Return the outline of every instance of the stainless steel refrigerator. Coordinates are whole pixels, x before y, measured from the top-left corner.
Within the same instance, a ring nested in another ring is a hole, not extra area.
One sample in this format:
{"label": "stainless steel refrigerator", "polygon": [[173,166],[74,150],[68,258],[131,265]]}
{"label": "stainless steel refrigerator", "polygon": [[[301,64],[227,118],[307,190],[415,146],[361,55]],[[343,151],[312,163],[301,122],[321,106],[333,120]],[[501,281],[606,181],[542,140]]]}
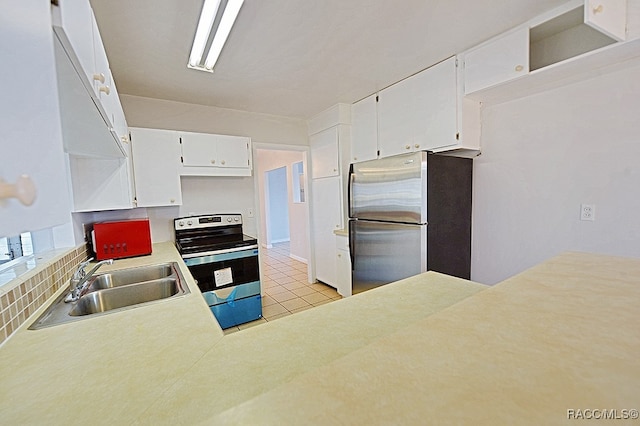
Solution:
{"label": "stainless steel refrigerator", "polygon": [[354,294],[430,270],[468,279],[470,275],[471,233],[472,159],[419,152],[352,164],[349,177],[349,242],[352,265],[352,290]]}

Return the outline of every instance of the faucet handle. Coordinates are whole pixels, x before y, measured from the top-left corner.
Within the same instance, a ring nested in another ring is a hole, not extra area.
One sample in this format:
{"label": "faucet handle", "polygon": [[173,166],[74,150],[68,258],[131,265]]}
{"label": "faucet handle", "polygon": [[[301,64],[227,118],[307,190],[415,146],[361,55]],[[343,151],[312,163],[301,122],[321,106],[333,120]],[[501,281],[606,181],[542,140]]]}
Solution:
{"label": "faucet handle", "polygon": [[78,280],[84,277],[86,274],[85,268],[90,262],[94,260],[94,258],[92,257],[84,261],[79,264],[77,269],[73,276],[74,279]]}

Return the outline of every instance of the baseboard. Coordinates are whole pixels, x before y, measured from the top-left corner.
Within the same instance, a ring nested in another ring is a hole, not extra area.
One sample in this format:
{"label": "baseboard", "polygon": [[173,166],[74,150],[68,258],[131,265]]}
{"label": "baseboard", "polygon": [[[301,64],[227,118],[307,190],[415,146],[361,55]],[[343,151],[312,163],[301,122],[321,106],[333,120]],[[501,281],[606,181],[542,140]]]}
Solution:
{"label": "baseboard", "polygon": [[271,243],[274,244],[286,242],[290,242],[290,240],[289,238],[285,238],[285,239],[272,240]]}
{"label": "baseboard", "polygon": [[308,262],[307,259],[305,259],[290,253],[289,257],[293,259],[301,262],[305,264],[309,263]]}

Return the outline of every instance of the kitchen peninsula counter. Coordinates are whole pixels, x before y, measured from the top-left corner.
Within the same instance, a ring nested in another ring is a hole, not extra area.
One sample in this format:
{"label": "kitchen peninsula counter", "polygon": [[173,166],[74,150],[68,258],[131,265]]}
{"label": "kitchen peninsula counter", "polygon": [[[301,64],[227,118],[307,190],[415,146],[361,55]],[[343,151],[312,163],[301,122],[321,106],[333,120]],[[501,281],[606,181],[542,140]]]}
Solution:
{"label": "kitchen peninsula counter", "polygon": [[[79,424],[90,420],[92,424],[320,424],[449,423],[458,421],[473,424],[549,424],[566,422],[568,408],[639,408],[640,372],[636,354],[640,353],[640,324],[637,306],[640,299],[640,260],[571,253],[558,257],[491,288],[465,280],[430,272],[236,333],[224,336],[200,295],[186,267],[181,266],[192,294],[125,311],[34,331],[25,329],[38,317],[40,310],[0,348],[0,411],[6,424]],[[118,268],[180,260],[171,243],[155,244],[153,256],[115,262]]]}

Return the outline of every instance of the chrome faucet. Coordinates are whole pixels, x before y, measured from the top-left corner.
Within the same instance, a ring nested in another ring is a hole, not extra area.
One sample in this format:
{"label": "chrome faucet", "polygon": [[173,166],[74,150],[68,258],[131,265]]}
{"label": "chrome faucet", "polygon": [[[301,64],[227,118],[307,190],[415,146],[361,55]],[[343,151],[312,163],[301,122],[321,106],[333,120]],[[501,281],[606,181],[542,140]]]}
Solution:
{"label": "chrome faucet", "polygon": [[100,267],[105,264],[113,265],[113,259],[104,260],[99,262],[88,272],[84,271],[90,262],[94,260],[92,257],[87,260],[79,264],[78,268],[70,280],[70,292],[66,297],[64,301],[68,303],[77,301],[82,295],[84,295],[89,285],[89,280]]}

